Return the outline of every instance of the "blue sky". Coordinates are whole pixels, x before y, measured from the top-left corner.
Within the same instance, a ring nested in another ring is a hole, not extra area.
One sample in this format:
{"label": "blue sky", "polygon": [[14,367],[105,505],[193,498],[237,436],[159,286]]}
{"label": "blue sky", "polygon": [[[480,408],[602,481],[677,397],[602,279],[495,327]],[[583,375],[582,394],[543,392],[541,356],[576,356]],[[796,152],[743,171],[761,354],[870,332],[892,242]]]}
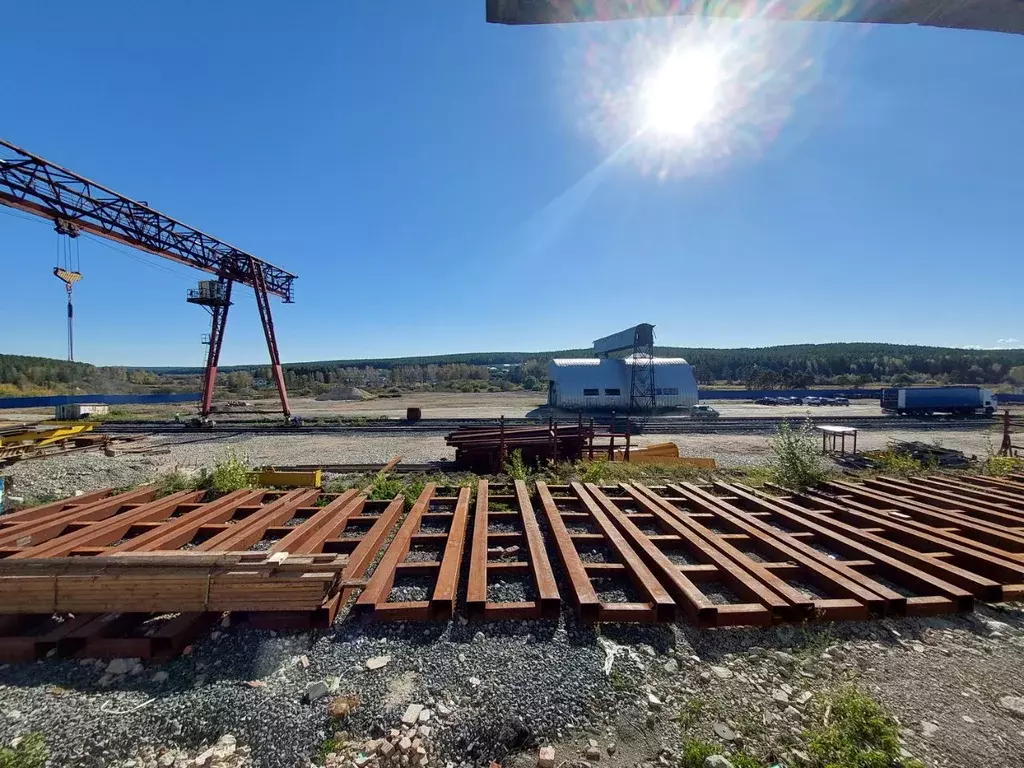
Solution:
{"label": "blue sky", "polygon": [[[297,304],[273,306],[285,361],[501,350],[573,348],[636,322],[655,322],[660,343],[685,346],[759,346],[783,343],[871,340],[944,345],[1004,346],[1000,339],[1024,339],[1018,276],[1024,208],[1024,38],[976,32],[834,24],[720,24],[705,30],[686,20],[516,28],[485,24],[483,0],[432,1],[414,13],[407,2],[110,2],[15,3],[5,13],[5,60],[0,136],[297,273]],[[76,292],[76,358],[102,364],[194,365],[202,363],[207,316],[183,298],[201,272],[81,240],[82,281]],[[0,258],[5,316],[0,352],[62,357],[65,353],[63,288],[51,274],[57,246],[52,227],[0,209]],[[635,125],[651,74],[673,50],[708,44],[720,58],[714,113],[682,140],[636,135]],[[231,314],[222,362],[264,362],[266,352],[251,291],[241,290]]]}

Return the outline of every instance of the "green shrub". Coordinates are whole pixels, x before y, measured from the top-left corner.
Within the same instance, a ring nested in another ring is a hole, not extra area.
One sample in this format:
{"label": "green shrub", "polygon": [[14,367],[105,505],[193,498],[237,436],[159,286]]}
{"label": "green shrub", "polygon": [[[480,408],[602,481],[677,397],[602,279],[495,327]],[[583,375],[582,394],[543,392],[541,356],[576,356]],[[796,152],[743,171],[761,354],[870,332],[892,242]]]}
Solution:
{"label": "green shrub", "polygon": [[705,759],[713,755],[718,755],[722,754],[722,750],[717,746],[706,741],[695,739],[686,739],[683,743],[680,753],[680,762],[681,768],[703,768]]}
{"label": "green shrub", "polygon": [[157,496],[158,498],[182,491],[188,490],[192,490],[196,488],[196,479],[177,469],[172,472],[159,478],[157,482]]}
{"label": "green shrub", "polygon": [[816,713],[819,722],[804,735],[812,765],[816,768],[888,768],[899,763],[905,768],[924,768],[920,761],[903,761],[900,754],[899,725],[875,700],[853,687],[847,687],[833,694]]}
{"label": "green shrub", "polygon": [[390,474],[378,473],[372,482],[368,498],[372,500],[390,500],[404,491],[404,484],[400,478]]}
{"label": "green shrub", "polygon": [[808,418],[799,428],[794,429],[786,419],[780,423],[775,436],[769,444],[773,456],[769,469],[772,482],[794,490],[802,490],[825,481],[829,474],[818,448],[811,423]]}
{"label": "green shrub", "polygon": [[924,468],[923,463],[907,453],[893,451],[886,451],[872,455],[877,464],[877,469],[883,474],[907,477],[922,472]]}
{"label": "green shrub", "polygon": [[239,456],[234,450],[230,450],[215,462],[213,469],[204,471],[197,485],[202,488],[219,493],[226,493],[240,489],[252,487],[251,469],[246,458]]}
{"label": "green shrub", "polygon": [[990,476],[994,476],[998,477],[1007,475],[1013,472],[1018,472],[1024,469],[1024,461],[1018,458],[1005,456],[991,455],[986,458],[982,468],[983,473]]}
{"label": "green shrub", "polygon": [[525,480],[529,477],[529,472],[523,460],[522,451],[518,448],[509,453],[504,463],[503,468],[504,473],[514,480]]}
{"label": "green shrub", "polygon": [[0,747],[0,768],[44,768],[49,756],[49,752],[41,735],[36,732],[25,736],[13,747]]}

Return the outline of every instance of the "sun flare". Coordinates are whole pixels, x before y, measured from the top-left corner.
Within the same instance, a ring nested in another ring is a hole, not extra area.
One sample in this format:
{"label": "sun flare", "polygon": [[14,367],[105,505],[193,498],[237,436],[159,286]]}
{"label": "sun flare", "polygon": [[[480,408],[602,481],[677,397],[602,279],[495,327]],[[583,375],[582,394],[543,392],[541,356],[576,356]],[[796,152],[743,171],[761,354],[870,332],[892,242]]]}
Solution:
{"label": "sun flare", "polygon": [[708,47],[673,51],[660,67],[646,80],[640,94],[643,130],[668,138],[685,139],[692,136],[700,127],[714,118],[723,84],[722,63],[717,52]]}

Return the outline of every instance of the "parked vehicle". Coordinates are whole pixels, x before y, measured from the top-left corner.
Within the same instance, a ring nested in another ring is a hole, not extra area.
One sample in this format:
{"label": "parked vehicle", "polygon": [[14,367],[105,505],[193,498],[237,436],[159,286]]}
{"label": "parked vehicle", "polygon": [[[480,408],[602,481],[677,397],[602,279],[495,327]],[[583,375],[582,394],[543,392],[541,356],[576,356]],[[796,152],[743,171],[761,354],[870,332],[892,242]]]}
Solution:
{"label": "parked vehicle", "polygon": [[690,412],[691,418],[704,420],[711,419],[716,419],[721,415],[718,411],[711,407],[706,405],[696,405],[691,407]]}
{"label": "parked vehicle", "polygon": [[832,398],[832,402],[831,404],[839,406],[850,406],[850,400],[845,397],[836,397]]}
{"label": "parked vehicle", "polygon": [[915,388],[887,389],[882,392],[881,405],[883,412],[904,415],[921,415],[946,414],[967,416],[974,415],[993,415],[997,406],[996,399],[991,390],[974,387],[933,387],[929,388]]}
{"label": "parked vehicle", "polygon": [[803,405],[814,406],[819,406],[824,405],[823,398],[817,397],[807,397],[803,399]]}

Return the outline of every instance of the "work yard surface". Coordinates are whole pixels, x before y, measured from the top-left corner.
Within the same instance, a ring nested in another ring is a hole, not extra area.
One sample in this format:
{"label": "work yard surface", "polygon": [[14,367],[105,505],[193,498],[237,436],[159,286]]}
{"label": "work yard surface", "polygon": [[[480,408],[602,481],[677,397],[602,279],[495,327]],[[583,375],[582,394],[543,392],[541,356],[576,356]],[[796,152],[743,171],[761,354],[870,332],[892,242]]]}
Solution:
{"label": "work yard surface", "polygon": [[[484,766],[494,759],[507,766],[533,767],[540,747],[554,746],[555,766],[704,766],[690,761],[699,746],[734,758],[737,766],[821,765],[804,737],[838,709],[853,686],[896,718],[894,753],[909,766],[911,756],[937,768],[1007,768],[1024,762],[1024,682],[1016,671],[1024,666],[1024,614],[1016,607],[996,606],[966,616],[754,630],[696,630],[682,625],[582,627],[565,614],[556,622],[521,622],[365,625],[349,620],[328,631],[288,635],[221,627],[177,660],[161,665],[125,660],[57,660],[0,667],[0,744],[30,733],[42,733],[54,766],[219,766],[392,765],[385,758],[366,754],[397,728],[412,703],[428,712],[412,717],[426,765]],[[359,705],[347,718],[331,720],[327,703],[343,696]],[[396,754],[416,754],[412,744],[399,741]]]}
{"label": "work yard surface", "polygon": [[[180,436],[157,435],[130,444],[127,449],[110,457],[99,451],[18,462],[3,470],[13,481],[14,494],[32,499],[65,497],[77,492],[109,487],[122,487],[151,481],[176,469],[195,470],[205,467],[232,451],[255,466],[311,465],[348,463],[383,464],[397,455],[409,464],[454,459],[454,450],[446,445],[442,435],[398,434],[284,434],[280,436],[188,433]],[[634,437],[634,444],[640,446],[670,441],[678,444],[681,456],[713,457],[723,469],[763,465],[771,458],[770,435],[716,434],[657,435]],[[1001,435],[997,426],[975,430],[861,430],[858,440],[859,450],[883,449],[892,441],[918,441],[964,451],[968,455],[984,457],[998,448]]]}

